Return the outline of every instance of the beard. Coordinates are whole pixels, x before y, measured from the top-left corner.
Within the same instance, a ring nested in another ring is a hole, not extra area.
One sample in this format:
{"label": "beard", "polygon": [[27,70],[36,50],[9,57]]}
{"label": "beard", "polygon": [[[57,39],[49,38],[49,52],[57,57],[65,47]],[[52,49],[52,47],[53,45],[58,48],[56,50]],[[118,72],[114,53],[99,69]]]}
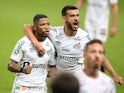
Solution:
{"label": "beard", "polygon": [[42,41],[41,42],[45,40],[47,38],[45,37],[49,37],[41,34],[37,34],[36,37],[38,40],[38,41]]}
{"label": "beard", "polygon": [[77,29],[75,29],[74,30],[73,25],[78,25],[78,22],[77,21],[73,22],[73,24],[71,24],[71,23],[66,21],[66,22],[68,29],[70,29],[72,31],[77,31]]}
{"label": "beard", "polygon": [[95,66],[92,68],[96,69],[99,69],[99,67],[96,63]]}

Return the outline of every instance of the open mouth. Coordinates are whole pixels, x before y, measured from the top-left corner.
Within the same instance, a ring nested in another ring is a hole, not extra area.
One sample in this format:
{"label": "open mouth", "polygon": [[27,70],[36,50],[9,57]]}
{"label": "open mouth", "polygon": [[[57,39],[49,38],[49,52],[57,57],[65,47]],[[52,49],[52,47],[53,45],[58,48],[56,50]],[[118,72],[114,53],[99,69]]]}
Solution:
{"label": "open mouth", "polygon": [[75,25],[78,25],[79,22],[76,21],[72,23]]}
{"label": "open mouth", "polygon": [[73,26],[76,31],[78,28],[78,26],[79,22],[75,21],[74,23],[73,21]]}
{"label": "open mouth", "polygon": [[49,31],[47,31],[43,32],[47,35],[49,34]]}

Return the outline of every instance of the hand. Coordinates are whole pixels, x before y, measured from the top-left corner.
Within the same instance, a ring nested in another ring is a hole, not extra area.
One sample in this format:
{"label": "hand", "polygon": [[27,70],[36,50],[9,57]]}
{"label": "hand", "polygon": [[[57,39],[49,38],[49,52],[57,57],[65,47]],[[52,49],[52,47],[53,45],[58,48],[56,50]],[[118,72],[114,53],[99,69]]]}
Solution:
{"label": "hand", "polygon": [[28,65],[23,68],[23,73],[28,74],[31,72],[32,68],[30,65]]}
{"label": "hand", "polygon": [[36,43],[38,44],[34,44],[34,45],[38,52],[38,56],[43,56],[45,54],[45,50],[44,49],[40,43]]}
{"label": "hand", "polygon": [[110,30],[110,36],[112,37],[116,35],[116,29],[117,31],[116,27],[112,26]]}
{"label": "hand", "polygon": [[116,82],[121,86],[123,83],[122,77],[118,76],[114,76],[116,77],[113,77],[114,81]]}
{"label": "hand", "polygon": [[55,66],[50,67],[49,65],[48,72],[48,76],[52,79],[54,79],[56,77],[57,71]]}

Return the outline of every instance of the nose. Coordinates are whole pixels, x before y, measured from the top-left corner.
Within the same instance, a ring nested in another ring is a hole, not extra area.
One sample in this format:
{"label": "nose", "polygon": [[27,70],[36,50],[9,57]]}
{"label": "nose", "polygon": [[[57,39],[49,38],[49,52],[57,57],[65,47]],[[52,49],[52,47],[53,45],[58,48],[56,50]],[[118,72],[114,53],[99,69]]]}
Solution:
{"label": "nose", "polygon": [[47,23],[45,26],[45,29],[49,30],[50,28],[50,27]]}
{"label": "nose", "polygon": [[96,58],[99,58],[100,54],[99,56],[99,53],[97,53],[95,54]]}
{"label": "nose", "polygon": [[77,15],[76,17],[75,15],[74,20],[77,21],[78,19]]}
{"label": "nose", "polygon": [[77,22],[79,20],[79,16],[77,15],[76,14],[74,18]]}

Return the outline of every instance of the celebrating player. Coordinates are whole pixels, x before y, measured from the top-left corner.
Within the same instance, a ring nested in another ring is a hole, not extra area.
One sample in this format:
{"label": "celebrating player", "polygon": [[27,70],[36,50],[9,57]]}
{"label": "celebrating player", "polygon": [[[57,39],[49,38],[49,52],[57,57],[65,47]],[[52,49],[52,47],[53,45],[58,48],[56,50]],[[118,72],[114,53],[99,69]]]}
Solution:
{"label": "celebrating player", "polygon": [[[79,27],[79,11],[77,7],[73,6],[65,6],[62,10],[62,18],[64,22],[64,26],[55,27],[51,27],[50,34],[49,32],[49,37],[52,41],[55,46],[57,52],[56,65],[58,71],[65,71],[69,72],[78,73],[79,70],[82,70],[83,65],[84,66],[83,62],[84,60],[83,55],[83,51],[85,47],[85,44],[90,41],[90,38],[88,33],[84,31],[80,28]],[[24,25],[24,29],[26,34],[30,39],[38,51],[42,54],[44,53],[43,47],[40,45],[35,37],[32,33],[32,29],[35,27],[28,25]],[[117,83],[122,83],[122,82],[121,78],[117,76],[117,75],[111,66],[109,62],[105,59],[103,63],[103,66],[107,68],[107,69],[111,74],[115,81],[119,82]]]}
{"label": "celebrating player", "polygon": [[[30,40],[26,37],[26,36],[20,39],[16,45],[12,53],[10,58],[10,62],[8,64],[8,68],[11,72],[15,72],[16,73],[16,77],[14,82],[13,87],[12,93],[47,93],[46,81],[47,73],[47,67],[49,67],[50,71],[53,71],[54,71],[55,67],[54,69],[55,62],[54,57],[55,51],[54,46],[48,38],[47,36],[48,36],[50,28],[49,25],[50,25],[49,20],[47,16],[42,14],[37,14],[34,18],[34,26],[33,33],[35,37],[36,37],[38,41],[44,48],[46,52],[45,53],[41,58],[41,56],[37,51]],[[53,72],[50,75],[51,77]],[[20,63],[20,67],[19,65]]]}

